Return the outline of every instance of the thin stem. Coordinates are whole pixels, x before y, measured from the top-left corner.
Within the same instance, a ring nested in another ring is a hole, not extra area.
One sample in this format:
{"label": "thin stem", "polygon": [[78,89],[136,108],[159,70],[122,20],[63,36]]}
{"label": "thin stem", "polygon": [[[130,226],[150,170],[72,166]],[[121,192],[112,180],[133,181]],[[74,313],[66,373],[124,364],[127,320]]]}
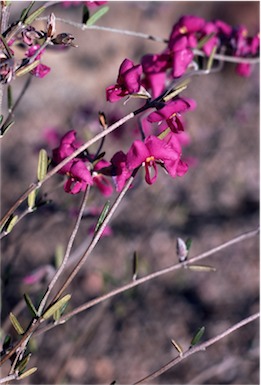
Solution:
{"label": "thin stem", "polygon": [[60,276],[64,270],[68,261],[74,241],[79,228],[83,213],[88,199],[90,188],[90,186],[87,186],[86,190],[85,190],[80,209],[76,222],[73,228],[71,236],[70,236],[66,251],[61,265],[58,269],[56,273],[53,278],[49,284],[45,294],[40,303],[38,310],[38,314],[41,315],[45,305],[52,290],[55,284]]}
{"label": "thin stem", "polygon": [[[15,102],[13,106],[9,112],[9,113],[2,126],[2,130],[8,123],[9,125],[11,118],[12,120],[13,114],[15,110],[19,104],[21,100],[24,95],[30,84],[32,79],[31,76],[29,76],[26,81],[20,93],[20,94]],[[5,131],[3,129],[3,132],[1,132],[1,135],[3,135]]]}
{"label": "thin stem", "polygon": [[50,171],[46,174],[45,178],[40,181],[31,184],[29,188],[23,193],[3,217],[0,223],[0,226],[2,226],[13,212],[17,209],[22,202],[27,198],[30,193],[36,189],[40,188],[46,181],[60,170],[63,166],[82,152],[93,144],[119,127],[129,120],[133,118],[137,113],[141,111],[141,108],[138,111],[132,112],[110,126],[105,130],[95,136],[84,144],[61,162]]}
{"label": "thin stem", "polygon": [[86,261],[88,257],[91,253],[101,237],[104,230],[123,198],[127,192],[134,178],[134,176],[130,177],[126,184],[124,188],[118,196],[110,209],[103,222],[98,230],[94,235],[86,251],[73,270],[60,289],[52,301],[52,303],[56,301],[66,289],[72,281]]}
{"label": "thin stem", "polygon": [[0,384],[3,384],[13,380],[17,379],[18,375],[15,373],[16,374],[12,374],[7,376],[0,379]]}
{"label": "thin stem", "polygon": [[[85,24],[75,22],[61,18],[57,17],[56,20],[57,21],[73,26],[83,31],[90,30],[99,30],[104,31],[121,34],[145,39],[167,44],[169,41],[168,39],[162,38],[144,33],[107,27],[94,25],[89,26]],[[260,60],[259,57],[251,58],[241,57],[237,57],[221,54],[216,54],[212,56],[214,59],[228,62],[237,63],[245,63],[254,64],[259,63]],[[201,56],[207,57],[207,55],[202,51],[198,49],[193,49],[194,54]],[[48,17],[40,17],[36,20],[46,20]]]}
{"label": "thin stem", "polygon": [[256,320],[260,315],[260,313],[256,313],[246,318],[229,328],[225,331],[203,343],[194,346],[187,350],[177,357],[173,359],[156,371],[136,382],[132,385],[137,385],[146,382],[155,378],[159,376],[188,357],[197,352],[207,350],[205,349],[214,344],[235,331],[244,326]]}
{"label": "thin stem", "polygon": [[[86,304],[81,305],[65,315],[60,318],[59,323],[61,324],[67,321],[74,316],[92,307],[113,297],[130,289],[149,281],[158,277],[166,274],[178,269],[185,268],[191,264],[195,263],[229,247],[235,244],[243,241],[249,238],[255,237],[259,232],[259,228],[254,230],[240,235],[210,250],[192,258],[188,261],[184,263],[179,263],[158,271],[150,274],[146,276],[135,280],[125,285],[106,294],[85,303]],[[59,324],[49,325],[38,332],[41,333],[51,329]]]}

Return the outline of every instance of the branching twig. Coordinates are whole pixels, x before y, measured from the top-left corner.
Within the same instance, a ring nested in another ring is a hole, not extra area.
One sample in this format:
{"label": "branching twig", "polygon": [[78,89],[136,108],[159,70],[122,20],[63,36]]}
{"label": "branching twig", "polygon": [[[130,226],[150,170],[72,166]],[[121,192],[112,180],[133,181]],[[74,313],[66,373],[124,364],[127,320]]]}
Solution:
{"label": "branching twig", "polygon": [[67,321],[74,316],[90,308],[115,296],[137,286],[156,278],[171,272],[185,267],[206,258],[235,244],[243,241],[249,238],[255,237],[259,232],[259,228],[254,230],[240,235],[210,250],[199,255],[189,259],[186,263],[178,263],[167,268],[158,271],[141,278],[135,280],[123,286],[108,293],[103,295],[75,308],[75,309],[61,317],[58,323],[46,326],[37,332],[36,334],[40,334],[46,331],[51,329],[56,326],[60,323],[61,324]]}
{"label": "branching twig", "polygon": [[38,309],[38,314],[41,315],[50,294],[50,293],[58,279],[61,275],[64,270],[65,267],[69,258],[70,254],[73,244],[74,241],[79,228],[82,217],[87,201],[89,194],[90,188],[89,184],[85,191],[83,198],[78,216],[68,243],[66,251],[62,262],[56,273],[49,284],[45,294],[41,301],[41,302]]}
{"label": "branching twig", "polygon": [[138,381],[132,385],[136,385],[147,382],[149,380],[151,380],[159,376],[188,357],[197,352],[206,350],[206,348],[210,346],[232,333],[240,328],[257,319],[261,314],[257,313],[253,315],[246,318],[229,328],[225,331],[217,336],[212,338],[205,342],[194,346],[189,349],[170,361],[159,369],[149,375]]}

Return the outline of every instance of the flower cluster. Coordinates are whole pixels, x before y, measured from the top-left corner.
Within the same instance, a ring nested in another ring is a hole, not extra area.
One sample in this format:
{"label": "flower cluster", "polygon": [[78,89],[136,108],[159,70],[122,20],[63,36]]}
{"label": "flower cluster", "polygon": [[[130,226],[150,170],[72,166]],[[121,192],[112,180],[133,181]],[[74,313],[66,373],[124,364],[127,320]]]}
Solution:
{"label": "flower cluster", "polygon": [[[220,20],[216,20],[210,22],[196,16],[187,15],[180,18],[178,22],[174,25],[170,34],[167,45],[163,52],[156,54],[146,54],[141,59],[141,64],[134,65],[133,62],[127,59],[121,64],[117,81],[115,85],[107,88],[106,92],[107,100],[111,102],[116,102],[119,98],[136,93],[143,87],[150,92],[153,98],[158,97],[164,90],[167,80],[171,79],[179,78],[185,73],[192,63],[195,58],[194,49],[201,48],[205,55],[209,57],[215,48],[216,53],[222,52],[224,54],[238,57],[249,58],[259,56],[259,33],[252,37],[248,36],[247,29],[242,26],[235,28]],[[236,72],[242,76],[249,76],[251,71],[251,64],[240,63],[236,65]]]}
{"label": "flower cluster", "polygon": [[[259,40],[258,36],[248,38],[246,29],[242,27],[236,29],[219,20],[209,22],[197,16],[183,16],[173,27],[164,51],[158,54],[147,54],[142,57],[139,65],[127,58],[121,63],[115,84],[106,88],[106,97],[109,102],[116,102],[124,97],[140,94],[145,95],[148,100],[144,106],[144,110],[151,109],[141,120],[141,128],[142,138],[134,140],[127,152],[119,151],[115,153],[109,161],[98,154],[94,155],[85,153],[68,162],[59,172],[68,176],[64,187],[66,192],[75,194],[86,189],[86,185],[95,185],[103,195],[109,196],[113,191],[113,184],[117,191],[121,191],[125,185],[126,181],[140,168],[145,169],[145,181],[150,185],[156,182],[159,167],[173,178],[184,175],[188,169],[188,164],[182,160],[182,147],[184,143],[184,133],[183,114],[197,107],[194,100],[182,97],[176,92],[166,98],[163,93],[166,89],[169,80],[179,78],[185,73],[194,59],[194,49],[201,49],[207,57],[213,53],[221,50],[227,54],[238,57],[252,57],[258,54],[259,46]],[[76,141],[76,131],[70,131],[63,137],[59,146],[53,152],[53,163],[58,164],[80,147],[80,143]],[[236,69],[238,74],[248,76],[250,72],[250,64],[238,64]]]}

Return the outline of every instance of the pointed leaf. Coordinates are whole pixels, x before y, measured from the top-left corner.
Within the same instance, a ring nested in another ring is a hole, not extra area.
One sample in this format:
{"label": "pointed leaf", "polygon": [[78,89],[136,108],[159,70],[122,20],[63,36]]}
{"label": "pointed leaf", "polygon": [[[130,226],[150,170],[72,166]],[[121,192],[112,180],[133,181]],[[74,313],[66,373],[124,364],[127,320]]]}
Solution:
{"label": "pointed leaf", "polygon": [[17,332],[17,333],[21,335],[25,332],[24,331],[21,325],[15,315],[11,312],[9,315],[10,320],[13,326]]}
{"label": "pointed leaf", "polygon": [[82,24],[86,24],[88,22],[90,15],[88,7],[84,4],[83,7],[82,22]]}
{"label": "pointed leaf", "polygon": [[199,342],[203,335],[205,330],[205,328],[206,327],[202,326],[195,335],[192,339],[190,344],[190,348],[191,347],[195,345]]}
{"label": "pointed leaf", "polygon": [[192,243],[192,239],[190,238],[188,239],[187,239],[185,243],[186,243],[187,251],[188,249],[188,252],[191,247]]}
{"label": "pointed leaf", "polygon": [[24,22],[28,15],[35,2],[36,1],[32,1],[27,8],[24,8],[21,13],[20,19],[23,23]]}
{"label": "pointed leaf", "polygon": [[10,128],[14,123],[14,120],[13,120],[9,122],[4,124],[1,128],[0,136],[2,137]]}
{"label": "pointed leaf", "polygon": [[62,298],[55,303],[48,309],[46,311],[43,315],[43,318],[46,319],[50,318],[57,310],[61,309],[64,305],[68,303],[72,295],[68,294]]}
{"label": "pointed leaf", "polygon": [[216,271],[216,268],[210,266],[202,265],[197,265],[188,264],[185,266],[191,270],[198,271],[206,272],[215,271]]}
{"label": "pointed leaf", "polygon": [[17,77],[22,76],[31,71],[40,64],[40,60],[36,60],[31,63],[27,65],[25,65],[21,67],[17,70],[16,71],[15,73]]}
{"label": "pointed leaf", "polygon": [[25,293],[24,296],[24,298],[28,308],[31,312],[33,316],[38,316],[38,313],[34,305],[33,304],[31,299],[27,293]]}
{"label": "pointed leaf", "polygon": [[110,205],[110,201],[107,201],[104,206],[99,217],[96,225],[95,230],[94,232],[96,233],[99,229],[104,221],[108,212]]}
{"label": "pointed leaf", "polygon": [[88,26],[90,26],[96,23],[96,21],[97,21],[104,15],[108,12],[109,8],[110,7],[106,6],[101,8],[89,18],[86,24]]}
{"label": "pointed leaf", "polygon": [[137,277],[138,267],[138,255],[136,251],[135,250],[133,257],[133,281],[135,281]]}
{"label": "pointed leaf", "polygon": [[217,47],[218,46],[214,46],[209,57],[207,64],[207,70],[210,70],[212,67],[213,62],[215,53],[216,53]]}
{"label": "pointed leaf", "polygon": [[215,37],[215,32],[213,32],[209,34],[204,36],[204,37],[200,39],[197,45],[197,49],[201,49],[214,35]]}
{"label": "pointed leaf", "polygon": [[181,346],[173,339],[171,339],[171,342],[180,355],[184,354],[183,353],[183,350]]}
{"label": "pointed leaf", "polygon": [[24,24],[30,25],[35,19],[41,15],[41,13],[47,8],[44,6],[42,6],[40,7],[33,12],[30,16],[28,16],[24,22]]}
{"label": "pointed leaf", "polygon": [[1,113],[0,118],[0,125],[2,122],[4,117]]}
{"label": "pointed leaf", "polygon": [[10,84],[9,83],[7,90],[7,98],[8,106],[8,110],[11,111],[13,106],[12,90],[12,88]]}
{"label": "pointed leaf", "polygon": [[24,374],[19,375],[18,380],[23,379],[31,375],[37,371],[37,367],[34,367],[30,369],[23,373]]}
{"label": "pointed leaf", "polygon": [[56,269],[58,269],[61,265],[63,260],[64,254],[64,248],[62,244],[58,244],[56,247],[55,251],[54,260]]}
{"label": "pointed leaf", "polygon": [[6,351],[11,345],[12,339],[10,335],[6,335],[3,343],[3,351]]}
{"label": "pointed leaf", "polygon": [[31,353],[29,353],[21,360],[23,361],[19,362],[17,367],[16,368],[19,372],[20,373],[22,374],[26,368],[26,367],[29,362],[31,357]]}
{"label": "pointed leaf", "polygon": [[37,193],[36,189],[32,191],[28,196],[28,206],[31,210],[32,209],[35,207],[35,202]]}
{"label": "pointed leaf", "polygon": [[8,225],[6,231],[7,235],[8,234],[13,230],[13,228],[18,220],[18,215],[15,215],[11,220]]}
{"label": "pointed leaf", "polygon": [[39,153],[38,163],[37,176],[39,181],[41,181],[45,176],[47,172],[48,162],[48,158],[46,150],[42,149],[41,149]]}

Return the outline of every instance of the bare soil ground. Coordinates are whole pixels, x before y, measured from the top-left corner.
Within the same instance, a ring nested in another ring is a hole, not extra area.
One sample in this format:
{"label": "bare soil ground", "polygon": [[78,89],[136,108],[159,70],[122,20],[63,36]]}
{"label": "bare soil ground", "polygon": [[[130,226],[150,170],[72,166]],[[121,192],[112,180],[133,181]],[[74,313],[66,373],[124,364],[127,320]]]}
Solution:
{"label": "bare soil ground", "polygon": [[[183,178],[173,179],[161,174],[155,186],[147,186],[142,178],[129,193],[111,224],[113,236],[102,239],[69,291],[72,295],[70,309],[125,283],[131,279],[131,263],[134,250],[139,254],[139,277],[177,262],[175,249],[177,237],[192,238],[191,257],[229,240],[242,233],[257,228],[259,220],[259,68],[255,68],[250,78],[241,78],[236,75],[232,64],[228,64],[221,73],[193,79],[184,94],[197,100],[197,109],[187,114],[186,129],[191,137],[191,143],[185,150],[185,156],[196,158],[197,162]],[[179,270],[138,287],[84,312],[67,323],[33,339],[30,346],[32,351],[31,366],[38,366],[38,371],[21,384],[109,384],[114,380],[119,384],[131,384],[153,371],[177,355],[170,339],[174,339],[186,349],[198,328],[204,325],[206,329],[203,339],[210,338],[257,311],[259,306],[259,245],[257,237],[238,244],[208,258],[203,262],[216,268],[216,272],[204,272]],[[82,32],[71,26],[58,24],[58,30],[72,33],[79,47],[60,52],[47,51],[44,62],[53,69],[45,79],[34,79],[31,87],[17,111],[15,124],[4,138],[2,144],[2,212],[4,213],[35,178],[39,146],[45,146],[44,133],[46,128],[55,127],[62,134],[72,127],[84,136],[83,126],[89,125],[93,136],[93,122],[99,110],[121,117],[136,107],[136,102],[107,104],[104,89],[115,82],[120,63],[127,57],[137,63],[144,53],[156,53],[163,50],[163,44],[114,33],[93,30]],[[20,222],[11,234],[2,241],[2,318],[4,333],[14,333],[11,327],[4,322],[11,310],[17,315],[23,292],[29,292],[36,304],[45,286],[27,287],[22,282],[22,278],[36,267],[52,263],[57,245],[66,246],[74,221],[71,214],[79,205],[82,196],[67,196],[58,185],[59,177],[42,188],[52,202]],[[158,384],[259,384],[259,323],[254,322],[222,340],[204,352],[198,353],[149,383]],[[246,24],[251,36],[259,28],[259,2],[185,2],[171,1],[167,2],[109,2],[110,10],[97,24],[105,26],[136,31],[167,38],[174,24],[182,14],[194,14],[211,20],[219,18],[233,25]],[[106,143],[108,157],[122,146],[127,150],[131,142],[126,126],[120,140],[115,136]],[[79,21],[81,13],[80,7],[64,8],[59,4],[52,8],[57,17]],[[93,220],[86,217],[76,239],[75,250],[88,236],[88,229]],[[19,319],[24,326],[30,321],[27,309],[20,311]],[[24,81],[16,79],[13,91],[17,95]],[[24,5],[15,1],[15,8],[18,15]],[[79,105],[87,112],[79,116]]]}

